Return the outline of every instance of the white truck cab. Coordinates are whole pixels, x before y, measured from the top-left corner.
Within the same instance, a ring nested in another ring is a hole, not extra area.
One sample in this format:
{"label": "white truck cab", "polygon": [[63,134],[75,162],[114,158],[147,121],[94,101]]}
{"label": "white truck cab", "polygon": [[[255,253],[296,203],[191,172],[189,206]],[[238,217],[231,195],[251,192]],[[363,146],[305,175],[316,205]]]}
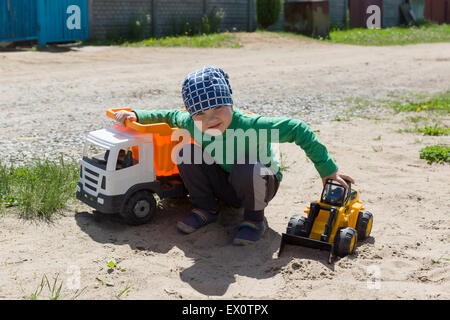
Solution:
{"label": "white truck cab", "polygon": [[[119,213],[128,224],[137,225],[150,221],[156,210],[155,192],[160,198],[182,196],[186,194],[184,186],[176,170],[172,170],[170,175],[158,176],[155,166],[155,139],[159,138],[158,134],[141,132],[130,127],[114,124],[110,128],[93,131],[88,134],[86,138],[80,163],[80,176],[77,186],[76,195],[78,199],[102,213]],[[157,150],[170,152],[171,147]],[[169,154],[165,159],[171,159]]]}

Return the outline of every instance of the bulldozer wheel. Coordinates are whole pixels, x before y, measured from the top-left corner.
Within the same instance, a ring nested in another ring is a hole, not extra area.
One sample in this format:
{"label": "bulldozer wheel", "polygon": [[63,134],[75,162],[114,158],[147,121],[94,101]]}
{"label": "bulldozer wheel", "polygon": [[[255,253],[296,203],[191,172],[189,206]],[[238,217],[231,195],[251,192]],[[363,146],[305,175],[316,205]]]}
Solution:
{"label": "bulldozer wheel", "polygon": [[138,191],[129,198],[120,214],[125,220],[128,224],[133,225],[140,225],[149,222],[154,215],[156,211],[156,202],[153,194],[147,191]]}
{"label": "bulldozer wheel", "polygon": [[307,219],[303,216],[295,215],[291,217],[289,222],[288,225],[286,233],[288,234],[295,235],[299,235],[299,232],[302,228],[305,222],[305,219]]}
{"label": "bulldozer wheel", "polygon": [[342,257],[353,253],[355,249],[358,236],[357,232],[354,228],[346,227],[338,230],[335,240],[335,252],[337,256]]}
{"label": "bulldozer wheel", "polygon": [[358,240],[364,240],[368,238],[371,232],[373,220],[373,214],[367,211],[360,211],[358,215],[357,223],[356,224],[356,228],[358,235]]}

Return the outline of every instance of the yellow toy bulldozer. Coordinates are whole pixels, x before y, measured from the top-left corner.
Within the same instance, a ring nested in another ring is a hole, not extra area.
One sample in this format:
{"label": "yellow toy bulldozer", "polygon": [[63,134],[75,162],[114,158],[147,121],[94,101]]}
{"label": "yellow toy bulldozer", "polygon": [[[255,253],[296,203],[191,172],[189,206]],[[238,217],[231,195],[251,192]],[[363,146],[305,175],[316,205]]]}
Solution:
{"label": "yellow toy bulldozer", "polygon": [[351,187],[351,183],[346,181],[349,187],[348,189],[329,179],[324,186],[320,201],[312,202],[305,210],[306,216],[293,215],[290,219],[286,233],[282,234],[281,242],[278,257],[284,249],[285,244],[297,245],[329,251],[328,263],[332,263],[333,256],[343,257],[354,252],[358,240],[365,240],[370,234],[372,228],[373,218],[373,214],[365,210],[362,201],[359,200],[359,191]]}

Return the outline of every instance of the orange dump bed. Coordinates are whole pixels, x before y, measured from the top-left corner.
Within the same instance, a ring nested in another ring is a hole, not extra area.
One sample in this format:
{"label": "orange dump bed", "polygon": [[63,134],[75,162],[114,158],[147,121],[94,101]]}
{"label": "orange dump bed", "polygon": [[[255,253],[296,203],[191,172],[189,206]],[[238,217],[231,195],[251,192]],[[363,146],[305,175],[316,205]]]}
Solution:
{"label": "orange dump bed", "polygon": [[[178,130],[178,128],[172,128],[166,123],[162,123],[148,124],[144,125],[139,123],[126,120],[124,124],[128,127],[143,133],[153,134],[154,152],[154,165],[157,177],[165,177],[177,174],[179,174],[178,168],[171,158],[173,148],[180,143],[178,141],[172,141],[171,138],[174,131]],[[106,113],[108,117],[114,119],[114,114],[120,110],[131,111],[131,108],[116,108],[114,109],[108,109]],[[132,149],[134,159],[138,161],[138,147],[133,147]],[[190,143],[195,144],[194,140],[190,137]],[[251,114],[253,113],[243,110],[241,111]]]}
{"label": "orange dump bed", "polygon": [[[179,174],[178,168],[171,158],[173,148],[180,142],[178,141],[171,141],[172,133],[179,128],[172,128],[166,123],[160,123],[143,125],[136,122],[131,122],[126,119],[125,124],[128,127],[143,133],[153,134],[154,156],[154,166],[157,177],[165,177],[177,174]],[[108,117],[114,119],[114,114],[120,110],[131,111],[131,108],[118,108],[116,109],[108,109],[106,113]],[[135,160],[138,160],[138,146],[132,148],[132,150]],[[194,143],[193,139],[191,137],[191,143]]]}

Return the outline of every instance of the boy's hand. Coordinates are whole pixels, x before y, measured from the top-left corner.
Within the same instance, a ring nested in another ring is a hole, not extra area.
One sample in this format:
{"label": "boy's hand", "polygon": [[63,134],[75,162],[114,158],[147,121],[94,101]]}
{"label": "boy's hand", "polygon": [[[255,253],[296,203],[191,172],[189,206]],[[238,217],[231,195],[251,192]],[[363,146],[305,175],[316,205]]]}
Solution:
{"label": "boy's hand", "polygon": [[125,120],[132,121],[138,121],[134,112],[124,111],[126,110],[122,110],[117,112],[114,115],[114,120],[121,124],[122,126],[126,125],[124,124]]}
{"label": "boy's hand", "polygon": [[327,180],[327,179],[331,179],[335,180],[348,190],[348,184],[344,181],[346,180],[350,181],[353,185],[355,183],[353,179],[349,176],[345,174],[339,172],[339,169],[332,174],[326,177],[322,178],[323,184],[324,186]]}

